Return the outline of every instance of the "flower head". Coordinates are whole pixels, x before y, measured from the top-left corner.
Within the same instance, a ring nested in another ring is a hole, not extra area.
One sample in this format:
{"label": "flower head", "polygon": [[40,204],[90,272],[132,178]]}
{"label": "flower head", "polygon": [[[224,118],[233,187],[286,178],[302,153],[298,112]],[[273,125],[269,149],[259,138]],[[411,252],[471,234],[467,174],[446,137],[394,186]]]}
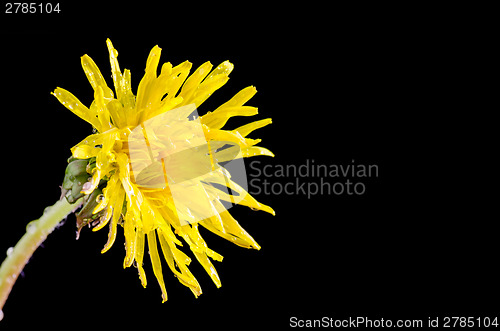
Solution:
{"label": "flower head", "polygon": [[198,229],[199,225],[220,236],[242,247],[261,249],[257,243],[227,211],[227,203],[235,203],[274,214],[272,208],[258,202],[239,184],[232,180],[226,165],[233,160],[260,155],[274,156],[270,151],[257,145],[261,140],[246,138],[252,131],[271,123],[271,119],[263,119],[229,131],[221,129],[231,116],[249,116],[257,114],[257,108],[244,105],[257,92],[253,86],[245,88],[212,112],[196,117],[196,110],[211,94],[227,82],[234,66],[227,60],[212,70],[210,62],[204,63],[190,75],[191,63],[187,61],[175,66],[168,62],[161,65],[161,73],[157,75],[161,49],[155,45],[147,58],[145,74],[139,84],[136,96],[132,91],[130,70],[121,71],[117,59],[118,53],[108,38],[107,43],[109,52],[114,89],[109,88],[94,61],[85,54],[81,59],[82,67],[94,91],[94,100],[88,108],[68,91],[59,87],[52,93],[67,108],[93,126],[94,132],[72,148],[63,188],[67,198],[72,201],[84,195],[85,204],[77,216],[78,229],[87,224],[93,225],[93,232],[109,225],[108,240],[101,253],[108,251],[115,241],[118,225],[123,226],[126,252],[123,267],[136,266],[143,287],[147,284],[143,266],[144,252],[147,247],[155,275],[161,287],[163,301],[167,300],[158,246],[169,267],[181,283],[190,288],[196,297],[202,293],[199,283],[187,267],[192,260],[178,248],[186,243],[217,286],[222,286],[211,259],[221,261],[222,256],[208,248]]}

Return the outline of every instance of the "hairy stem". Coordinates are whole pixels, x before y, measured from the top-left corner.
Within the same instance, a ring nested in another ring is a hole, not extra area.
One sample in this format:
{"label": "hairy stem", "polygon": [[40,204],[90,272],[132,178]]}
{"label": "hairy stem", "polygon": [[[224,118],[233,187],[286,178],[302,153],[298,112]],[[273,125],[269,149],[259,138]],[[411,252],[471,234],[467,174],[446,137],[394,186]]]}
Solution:
{"label": "hairy stem", "polygon": [[25,266],[34,252],[60,222],[80,204],[82,199],[73,204],[69,204],[64,198],[52,206],[47,208],[39,219],[29,223],[26,229],[26,232],[16,245],[8,250],[6,258],[0,266],[0,321],[3,316],[2,309],[18,276]]}

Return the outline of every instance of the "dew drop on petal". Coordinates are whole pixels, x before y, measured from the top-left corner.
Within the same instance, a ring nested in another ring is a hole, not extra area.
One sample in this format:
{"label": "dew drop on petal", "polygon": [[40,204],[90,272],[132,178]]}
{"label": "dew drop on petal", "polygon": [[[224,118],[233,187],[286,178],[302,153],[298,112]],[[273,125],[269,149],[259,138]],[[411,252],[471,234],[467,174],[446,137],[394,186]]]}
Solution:
{"label": "dew drop on petal", "polygon": [[3,311],[0,309],[0,321],[3,319],[4,315]]}
{"label": "dew drop on petal", "polygon": [[96,201],[98,203],[102,202],[104,199],[105,198],[103,194],[101,194],[97,196]]}
{"label": "dew drop on petal", "polygon": [[92,183],[90,182],[85,182],[82,187],[82,190],[85,191],[89,190],[92,186]]}
{"label": "dew drop on petal", "polygon": [[14,247],[9,247],[7,250],[6,254],[8,255],[6,256],[10,256],[14,249]]}

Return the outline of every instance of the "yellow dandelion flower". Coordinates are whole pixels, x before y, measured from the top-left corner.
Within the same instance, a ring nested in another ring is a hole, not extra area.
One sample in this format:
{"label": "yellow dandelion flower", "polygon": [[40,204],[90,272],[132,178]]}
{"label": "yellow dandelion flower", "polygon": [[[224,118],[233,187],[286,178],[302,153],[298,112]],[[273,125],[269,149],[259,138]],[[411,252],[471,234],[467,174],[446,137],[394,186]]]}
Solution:
{"label": "yellow dandelion flower", "polygon": [[242,185],[233,180],[225,165],[232,160],[259,155],[274,156],[270,151],[257,145],[261,140],[246,138],[252,131],[272,123],[270,119],[263,119],[232,130],[221,129],[231,116],[251,116],[257,114],[257,108],[245,105],[257,91],[253,86],[245,88],[215,110],[198,117],[191,115],[209,96],[227,82],[234,65],[227,60],[213,70],[210,62],[204,63],[189,76],[192,64],[187,61],[175,66],[168,62],[163,64],[157,76],[161,50],[158,46],[153,47],[147,59],[145,73],[139,84],[136,96],[132,91],[130,70],[121,71],[117,59],[118,53],[108,38],[107,43],[115,92],[107,84],[96,64],[87,54],[81,58],[82,67],[94,91],[94,100],[88,108],[68,91],[59,87],[52,93],[65,107],[92,125],[95,131],[71,149],[72,155],[63,187],[67,198],[73,201],[83,196],[85,203],[78,215],[78,229],[87,224],[93,225],[93,232],[109,226],[108,240],[101,253],[108,251],[115,242],[118,224],[123,226],[126,252],[123,267],[135,265],[144,288],[148,282],[143,267],[144,253],[147,246],[155,277],[161,287],[163,302],[167,299],[158,245],[168,266],[181,283],[190,288],[196,297],[202,293],[200,285],[188,268],[191,260],[180,248],[186,242],[194,256],[207,272],[218,288],[222,285],[211,260],[222,261],[222,256],[209,248],[200,234],[199,225],[239,246],[260,249],[259,245],[238,223],[227,210],[227,203],[235,203],[274,214],[273,209],[255,200]]}

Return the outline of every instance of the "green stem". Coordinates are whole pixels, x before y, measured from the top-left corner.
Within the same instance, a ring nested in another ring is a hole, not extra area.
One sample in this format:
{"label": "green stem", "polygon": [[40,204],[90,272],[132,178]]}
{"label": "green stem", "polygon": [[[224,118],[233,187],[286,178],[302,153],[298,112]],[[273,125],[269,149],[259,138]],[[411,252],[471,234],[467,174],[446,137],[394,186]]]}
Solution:
{"label": "green stem", "polygon": [[0,321],[3,317],[2,309],[18,276],[25,266],[34,252],[61,221],[69,214],[81,203],[82,199],[80,199],[73,204],[69,204],[64,197],[52,206],[47,208],[39,219],[29,223],[27,227],[27,231],[19,241],[14,248],[9,248],[7,257],[0,266]]}

